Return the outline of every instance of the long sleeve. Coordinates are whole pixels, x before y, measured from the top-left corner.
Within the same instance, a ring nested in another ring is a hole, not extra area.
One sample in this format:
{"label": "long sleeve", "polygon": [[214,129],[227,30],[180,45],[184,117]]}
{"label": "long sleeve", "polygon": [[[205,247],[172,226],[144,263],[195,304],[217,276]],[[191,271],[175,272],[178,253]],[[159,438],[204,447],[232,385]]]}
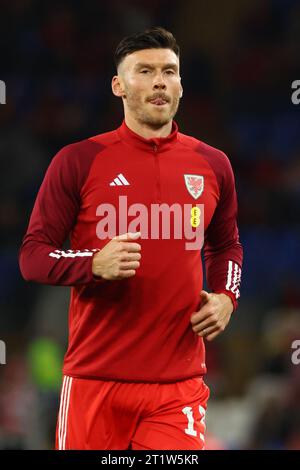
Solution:
{"label": "long sleeve", "polygon": [[207,282],[210,289],[214,292],[219,293],[223,292],[230,296],[236,309],[237,305],[237,301],[240,295],[239,289],[241,280],[241,272],[243,256],[243,250],[239,238],[237,223],[237,199],[233,172],[228,158],[223,154],[221,170],[218,176],[220,191],[220,197],[219,202],[205,235],[204,252],[204,256]]}
{"label": "long sleeve", "polygon": [[98,250],[92,247],[87,247],[82,250],[70,250],[64,251],[62,248],[70,233],[75,223],[80,206],[80,190],[86,176],[91,159],[87,158],[83,165],[76,151],[76,145],[72,144],[63,148],[52,160],[38,193],[30,219],[28,228],[23,240],[19,253],[19,263],[21,272],[25,280],[54,285],[74,285],[90,283],[93,279],[91,264],[93,255]]}

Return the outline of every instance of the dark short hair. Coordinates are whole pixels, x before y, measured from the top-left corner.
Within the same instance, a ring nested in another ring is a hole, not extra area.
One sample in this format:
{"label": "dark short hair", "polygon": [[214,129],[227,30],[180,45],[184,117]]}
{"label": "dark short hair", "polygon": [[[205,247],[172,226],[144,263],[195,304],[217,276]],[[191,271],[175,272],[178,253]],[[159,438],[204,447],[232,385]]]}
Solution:
{"label": "dark short hair", "polygon": [[180,49],[177,43],[175,38],[172,33],[161,27],[153,27],[143,31],[127,36],[121,40],[116,49],[114,56],[114,60],[116,68],[117,69],[119,65],[122,61],[127,55],[140,50],[147,49],[160,48],[171,49],[179,58]]}

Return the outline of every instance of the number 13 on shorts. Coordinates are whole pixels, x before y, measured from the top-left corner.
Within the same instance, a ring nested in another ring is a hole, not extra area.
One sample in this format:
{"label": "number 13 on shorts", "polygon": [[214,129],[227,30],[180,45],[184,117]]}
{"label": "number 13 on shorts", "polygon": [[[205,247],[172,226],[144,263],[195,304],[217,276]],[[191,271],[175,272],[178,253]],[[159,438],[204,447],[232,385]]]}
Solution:
{"label": "number 13 on shorts", "polygon": [[[182,409],[182,413],[187,416],[187,428],[184,429],[184,432],[188,435],[192,436],[197,437],[197,432],[195,428],[195,421],[193,409],[192,407],[187,406]],[[203,442],[204,444],[205,438],[204,440],[204,435],[206,427],[205,422],[205,412],[206,412],[205,408],[200,405],[198,407],[200,415],[200,428],[199,437]]]}

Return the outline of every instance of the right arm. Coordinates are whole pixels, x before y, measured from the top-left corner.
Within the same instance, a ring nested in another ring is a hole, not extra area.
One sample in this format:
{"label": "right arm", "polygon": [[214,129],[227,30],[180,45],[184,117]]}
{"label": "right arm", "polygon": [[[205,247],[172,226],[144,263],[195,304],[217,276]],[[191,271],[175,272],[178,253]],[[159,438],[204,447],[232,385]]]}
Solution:
{"label": "right arm", "polygon": [[134,276],[140,260],[140,245],[134,242],[141,234],[124,234],[116,237],[110,241],[100,250],[96,248],[89,247],[83,250],[62,250],[63,245],[75,224],[80,207],[80,191],[88,172],[89,168],[86,163],[84,169],[79,172],[80,166],[73,144],[64,148],[54,157],[47,171],[43,182],[38,193],[26,233],[23,239],[19,254],[19,263],[21,272],[25,280],[45,284],[67,286],[86,284],[97,281],[122,279]]}
{"label": "right arm", "polygon": [[23,240],[19,253],[19,263],[21,272],[25,280],[38,282],[43,284],[58,285],[74,285],[90,283],[93,279],[92,266],[92,256],[99,250],[89,246],[84,250],[62,250],[63,245],[76,221],[80,205],[80,191],[82,183],[79,176],[79,166],[73,145],[69,145],[61,150],[52,160],[38,193],[30,219],[28,228]]}

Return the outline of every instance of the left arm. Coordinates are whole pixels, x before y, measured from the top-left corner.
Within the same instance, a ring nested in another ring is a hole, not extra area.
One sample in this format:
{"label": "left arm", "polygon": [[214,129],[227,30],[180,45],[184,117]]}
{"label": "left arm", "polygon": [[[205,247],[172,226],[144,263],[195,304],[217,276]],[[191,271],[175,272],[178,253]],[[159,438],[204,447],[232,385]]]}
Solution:
{"label": "left arm", "polygon": [[230,319],[232,313],[237,307],[240,294],[239,287],[240,287],[243,252],[239,239],[239,235],[237,225],[237,199],[233,172],[228,158],[224,155],[224,158],[219,182],[220,186],[220,197],[219,202],[212,219],[205,233],[204,252],[204,256],[207,282],[209,287],[213,292],[209,294],[204,291],[200,293],[202,301],[200,310],[193,315],[191,321],[193,326],[193,330],[201,336],[205,336],[209,340],[213,339],[224,330]]}

